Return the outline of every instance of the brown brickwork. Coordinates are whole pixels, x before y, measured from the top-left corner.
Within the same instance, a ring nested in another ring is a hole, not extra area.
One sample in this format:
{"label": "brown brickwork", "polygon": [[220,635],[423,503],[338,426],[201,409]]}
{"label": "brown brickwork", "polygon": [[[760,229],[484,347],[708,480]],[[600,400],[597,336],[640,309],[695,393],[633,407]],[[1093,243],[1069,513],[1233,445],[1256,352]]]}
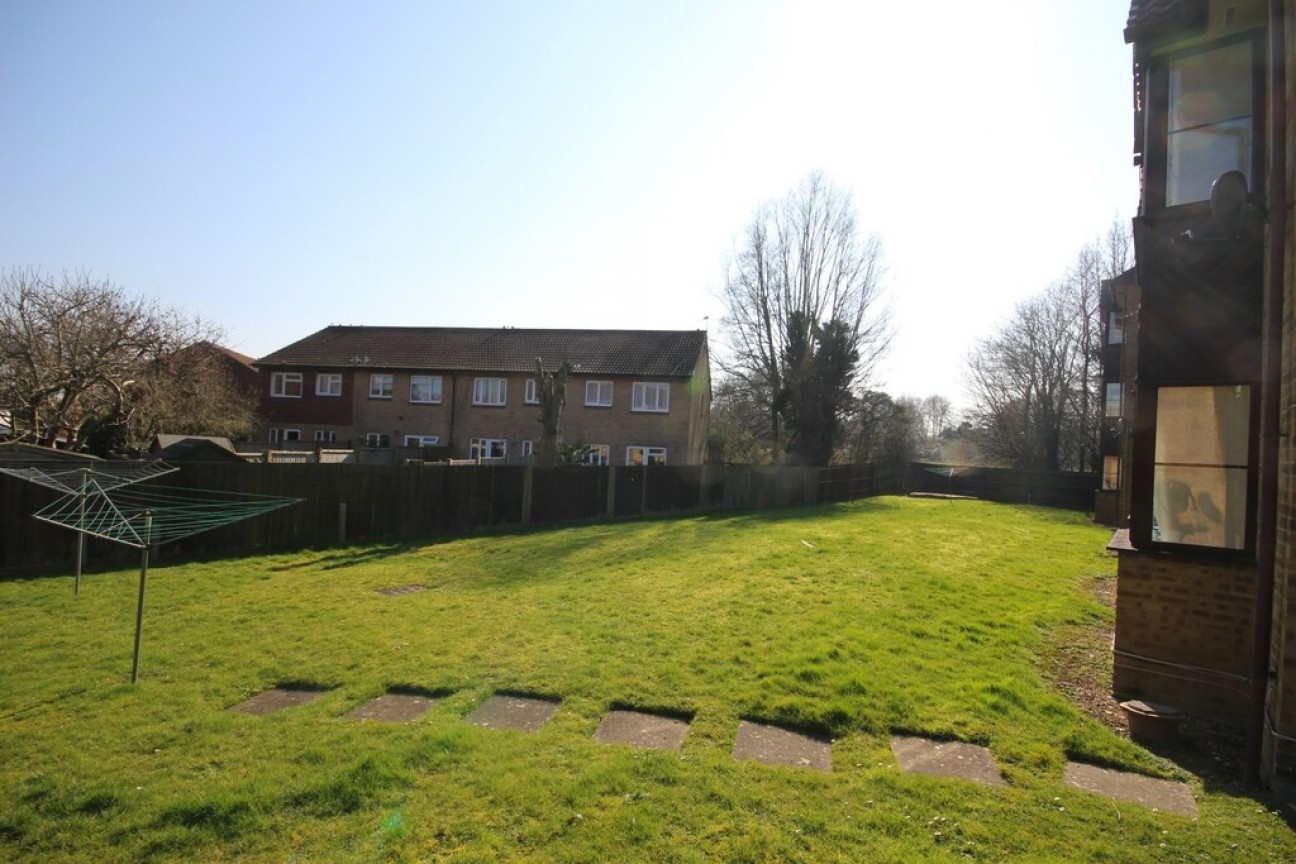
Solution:
{"label": "brown brickwork", "polygon": [[1256,565],[1185,558],[1180,556],[1122,551],[1119,562],[1113,687],[1118,698],[1141,698],[1172,705],[1182,710],[1239,725],[1245,719],[1247,667],[1252,645],[1252,620],[1256,581]]}

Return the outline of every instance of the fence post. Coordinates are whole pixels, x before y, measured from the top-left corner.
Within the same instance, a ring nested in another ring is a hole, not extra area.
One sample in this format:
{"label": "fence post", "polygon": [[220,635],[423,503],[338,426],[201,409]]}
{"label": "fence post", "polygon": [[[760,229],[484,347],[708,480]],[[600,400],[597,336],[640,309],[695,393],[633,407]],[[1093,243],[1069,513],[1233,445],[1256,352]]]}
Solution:
{"label": "fence post", "polygon": [[532,506],[533,484],[533,465],[526,465],[524,469],[522,496],[522,511],[521,518],[523,527],[531,525]]}
{"label": "fence post", "polygon": [[347,513],[347,504],[341,501],[338,506],[337,529],[339,545],[345,545],[346,541]]}
{"label": "fence post", "polygon": [[608,464],[608,471],[607,509],[606,513],[608,519],[615,518],[616,477],[615,466]]}

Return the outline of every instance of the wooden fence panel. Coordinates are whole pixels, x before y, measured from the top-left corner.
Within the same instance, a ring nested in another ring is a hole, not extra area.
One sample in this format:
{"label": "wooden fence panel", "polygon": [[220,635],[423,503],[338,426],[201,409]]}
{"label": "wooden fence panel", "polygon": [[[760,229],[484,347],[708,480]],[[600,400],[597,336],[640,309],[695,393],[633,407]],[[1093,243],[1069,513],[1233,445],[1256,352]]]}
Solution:
{"label": "wooden fence panel", "polygon": [[[926,464],[836,467],[817,469],[776,466],[709,466],[561,467],[545,469],[500,465],[235,464],[188,463],[153,483],[185,489],[250,494],[304,499],[299,504],[187,538],[163,548],[166,556],[219,556],[348,544],[410,542],[435,536],[523,523],[527,472],[531,472],[530,518],[533,524],[607,517],[610,498],[616,518],[635,518],[646,514],[724,509],[769,509],[911,491],[969,495],[989,500],[1091,510],[1099,478],[1091,474],[1050,474]],[[0,474],[0,570],[74,566],[75,533],[30,518],[58,496],[51,490]],[[130,563],[137,553],[127,547],[92,539],[87,545],[90,564]]]}

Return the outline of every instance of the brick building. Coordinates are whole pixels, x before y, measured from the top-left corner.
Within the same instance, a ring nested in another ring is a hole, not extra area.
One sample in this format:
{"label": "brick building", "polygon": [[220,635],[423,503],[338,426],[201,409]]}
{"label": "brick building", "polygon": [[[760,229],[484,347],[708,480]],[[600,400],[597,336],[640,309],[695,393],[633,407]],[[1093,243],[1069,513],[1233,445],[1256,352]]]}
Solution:
{"label": "brick building", "polygon": [[1133,0],[1125,34],[1134,54],[1135,160],[1141,171],[1140,207],[1134,222],[1136,268],[1123,336],[1137,349],[1125,351],[1120,521],[1126,524],[1111,544],[1119,553],[1114,686],[1117,696],[1151,699],[1246,729],[1245,774],[1270,779],[1296,770],[1296,562],[1292,531],[1296,523],[1296,466],[1290,436],[1296,398],[1291,209],[1293,134],[1288,109],[1294,90],[1284,70],[1292,63],[1294,0]]}
{"label": "brick building", "polygon": [[534,364],[539,357],[546,372],[570,364],[566,403],[561,420],[564,440],[590,445],[587,459],[595,464],[700,464],[705,456],[710,404],[709,360],[706,331],[624,331],[330,326],[258,360],[267,443],[272,446],[356,446],[422,452],[453,458],[516,459],[529,457],[537,449],[541,432],[539,383]]}

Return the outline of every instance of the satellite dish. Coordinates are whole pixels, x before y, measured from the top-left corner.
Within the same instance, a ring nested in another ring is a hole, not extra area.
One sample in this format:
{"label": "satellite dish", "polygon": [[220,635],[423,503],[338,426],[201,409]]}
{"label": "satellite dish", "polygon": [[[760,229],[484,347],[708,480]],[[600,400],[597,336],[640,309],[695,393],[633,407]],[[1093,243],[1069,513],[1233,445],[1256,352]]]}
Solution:
{"label": "satellite dish", "polygon": [[1212,183],[1209,202],[1211,214],[1224,229],[1227,235],[1235,238],[1240,235],[1243,213],[1247,203],[1247,181],[1244,174],[1237,170],[1230,170],[1220,175]]}

